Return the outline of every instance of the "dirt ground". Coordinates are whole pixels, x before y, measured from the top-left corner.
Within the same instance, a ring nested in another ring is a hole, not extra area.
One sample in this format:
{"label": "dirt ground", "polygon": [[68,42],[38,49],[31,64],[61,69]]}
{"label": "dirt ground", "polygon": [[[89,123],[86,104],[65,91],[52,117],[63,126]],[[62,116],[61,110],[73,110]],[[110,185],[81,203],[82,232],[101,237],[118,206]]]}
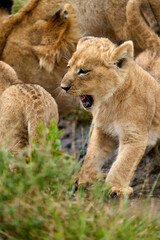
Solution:
{"label": "dirt ground", "polygon": [[[153,149],[149,154],[145,155],[138,166],[136,171],[133,177],[131,184],[134,190],[134,192],[131,197],[132,199],[145,198],[149,196],[160,199],[160,161],[157,160]],[[63,129],[63,134],[62,132],[61,139],[62,149],[64,149],[69,153],[73,155],[76,160],[78,158],[82,163],[86,152],[88,139],[89,135],[90,123],[86,123],[80,122],[74,117],[70,116],[60,120],[59,125],[59,129]],[[108,159],[103,168],[107,173],[111,167],[112,164],[115,159],[115,154],[109,159]]]}

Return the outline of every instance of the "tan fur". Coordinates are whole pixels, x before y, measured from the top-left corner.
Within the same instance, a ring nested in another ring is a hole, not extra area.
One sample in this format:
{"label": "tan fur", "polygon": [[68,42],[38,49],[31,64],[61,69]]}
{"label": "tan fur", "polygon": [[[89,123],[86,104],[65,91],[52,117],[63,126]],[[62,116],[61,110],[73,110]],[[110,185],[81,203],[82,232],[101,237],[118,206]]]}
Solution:
{"label": "tan fur", "polygon": [[0,55],[1,55],[6,44],[7,39],[15,27],[22,21],[26,14],[29,14],[35,7],[38,1],[39,0],[34,0],[28,4],[18,12],[18,14],[13,15],[6,17],[8,18],[1,19],[0,26],[1,37],[0,38]]}
{"label": "tan fur", "polygon": [[[5,61],[15,69],[18,75],[19,79],[26,83],[35,83],[40,85],[50,92],[55,99],[58,105],[60,115],[65,114],[77,105],[77,99],[62,93],[59,87],[61,80],[65,73],[66,64],[65,57],[69,58],[75,49],[75,46],[81,34],[79,30],[79,26],[83,35],[105,36],[110,38],[115,41],[131,39],[126,26],[126,22],[125,11],[128,0],[104,0],[68,0],[30,0],[19,12],[5,19],[0,25],[0,50],[1,60]],[[151,24],[149,25],[155,26],[155,20],[152,12],[148,5],[145,9],[147,9],[147,20],[151,18]],[[70,5],[64,5],[68,2],[74,6],[79,20],[79,25],[73,9]],[[64,9],[56,20],[54,15],[60,8]],[[68,15],[65,16],[64,11],[68,11]],[[139,52],[140,50],[137,46],[135,51]]]}
{"label": "tan fur", "polygon": [[[135,53],[137,54],[142,51],[142,50],[139,45],[136,44],[135,40],[135,36],[130,34],[130,31],[128,31],[128,27],[126,19],[126,6],[128,2],[128,0],[119,1],[115,0],[110,0],[107,5],[106,12],[106,14],[110,23],[111,23],[115,38],[116,42],[118,42],[122,40],[132,40],[134,43]],[[141,10],[143,14],[144,18],[147,23],[154,31],[158,32],[159,30],[159,28],[156,20],[149,3],[148,0],[144,0],[142,5],[141,6]],[[106,35],[106,37],[109,37],[109,35]],[[114,40],[112,36],[111,40]]]}
{"label": "tan fur", "polygon": [[41,119],[44,125],[48,126],[49,122],[52,118],[56,118],[56,121],[58,121],[58,112],[57,105],[54,100],[48,92],[41,87],[37,85],[33,84],[25,84],[19,80],[14,70],[7,64],[1,61],[0,62],[0,142],[1,146],[6,144],[7,149],[15,153],[19,152],[22,148],[29,145],[31,148],[33,137],[38,141],[38,135],[35,129],[38,123]]}
{"label": "tan fur", "polygon": [[[126,6],[129,0],[68,0],[74,7],[77,11],[80,25],[82,32],[86,35],[101,37],[107,37],[112,40],[116,42],[123,40],[127,40],[131,39],[127,28],[126,21]],[[152,27],[156,32],[157,28],[157,22],[150,6],[148,0],[146,0],[141,9],[144,15],[144,17],[150,27]],[[60,3],[60,0],[55,1]],[[137,49],[138,52],[142,49]]]}
{"label": "tan fur", "polygon": [[0,21],[1,21],[7,17],[8,17],[9,14],[11,14],[13,3],[14,5],[14,1],[12,0],[1,0],[0,3]]}
{"label": "tan fur", "polygon": [[[159,35],[160,33],[160,27],[156,18],[156,15],[155,10],[153,10],[148,0],[143,0],[143,2],[141,2],[141,6],[140,7],[142,15],[144,18],[144,19],[148,25],[153,31]],[[151,14],[152,11],[155,14]]]}
{"label": "tan fur", "polygon": [[7,10],[2,8],[0,8],[0,21],[1,21],[5,18],[9,16],[7,15],[9,15]]}
{"label": "tan fur", "polygon": [[[58,105],[60,114],[64,114],[73,108],[78,103],[77,99],[62,93],[62,92],[59,86],[62,78],[66,70],[66,63],[75,49],[78,40],[81,36],[75,11],[71,5],[67,4],[57,13],[54,11],[60,9],[60,4],[56,4],[52,10],[53,5],[50,1],[46,4],[46,1],[36,0],[31,0],[17,13],[5,19],[0,25],[0,48],[1,60],[2,60],[12,66],[17,73],[19,79],[26,83],[35,83],[40,85],[46,89],[55,99]],[[47,9],[45,9],[46,5]]]}
{"label": "tan fur", "polygon": [[[36,4],[36,9],[32,15],[32,23],[39,19],[46,19],[54,14],[58,10],[63,7],[63,5],[69,2],[75,8],[78,15],[80,27],[83,34],[87,35],[98,36],[103,36],[108,37],[116,41],[125,40],[129,39],[128,32],[126,26],[126,7],[128,0],[119,0],[121,1],[113,0],[87,0],[83,1],[79,0],[68,0],[70,1],[62,0],[38,0],[38,5],[36,2],[36,0],[30,0],[30,10],[33,4],[33,11]],[[147,0],[146,0],[141,9],[144,14],[146,20],[151,27],[155,28],[157,23],[155,19],[149,4]],[[27,9],[28,4],[25,8]]]}
{"label": "tan fur", "polygon": [[[93,105],[89,109],[93,116],[93,130],[83,165],[78,177],[78,184],[91,182],[97,175],[105,161],[116,147],[118,144],[118,155],[109,172],[106,181],[110,183],[112,187],[110,191],[119,194],[128,194],[133,191],[129,186],[133,174],[145,151],[147,145],[150,144],[150,140],[154,140],[155,144],[160,134],[160,86],[154,78],[134,62],[133,57],[133,45],[131,41],[125,42],[119,46],[115,45],[107,39],[103,38],[85,38],[80,40],[76,51],[69,62],[69,68],[61,83],[61,87],[73,95],[90,95],[93,99]],[[81,74],[82,70],[89,70],[89,73]]]}
{"label": "tan fur", "polygon": [[149,2],[151,6],[154,13],[154,14],[159,26],[159,30],[160,28],[160,1],[158,0],[149,0]]}
{"label": "tan fur", "polygon": [[136,62],[148,72],[160,83],[160,38],[148,27],[146,23],[142,17],[140,10],[140,5],[143,4],[144,0],[131,0],[128,2],[126,14],[127,14],[127,20],[128,28],[131,34],[135,36],[135,38],[136,44],[144,51],[136,58]]}

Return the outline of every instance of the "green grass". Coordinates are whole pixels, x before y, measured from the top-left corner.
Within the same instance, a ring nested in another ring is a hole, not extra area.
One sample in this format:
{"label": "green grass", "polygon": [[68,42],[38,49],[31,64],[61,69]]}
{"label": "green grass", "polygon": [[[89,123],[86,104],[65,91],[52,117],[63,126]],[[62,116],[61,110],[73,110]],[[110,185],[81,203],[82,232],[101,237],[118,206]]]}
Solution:
{"label": "green grass", "polygon": [[[97,182],[89,189],[87,193],[81,187],[75,195],[75,189],[74,182],[76,174],[80,167],[77,161],[73,160],[73,156],[61,150],[61,144],[59,139],[60,133],[56,127],[53,120],[49,129],[45,129],[41,123],[37,129],[41,138],[39,145],[34,141],[34,147],[28,159],[25,152],[16,157],[14,157],[9,153],[1,149],[0,152],[0,240],[127,240],[156,240],[160,239],[160,229],[159,214],[153,217],[151,213],[147,208],[148,200],[142,209],[134,212],[131,208],[127,198],[118,201],[110,199],[108,192],[108,186],[102,181]],[[91,121],[90,115],[82,110],[77,110],[73,113],[74,119],[87,124]],[[17,12],[27,0],[16,0],[13,7],[13,13]],[[9,169],[11,164],[14,166],[12,171]]]}
{"label": "green grass", "polygon": [[15,12],[19,11],[19,9],[29,0],[15,0],[14,3],[14,4],[12,8],[12,13],[16,13]]}
{"label": "green grass", "polygon": [[[123,239],[136,240],[156,240],[160,239],[160,226],[156,216],[152,218],[149,211],[141,210],[131,214],[129,203],[127,198],[120,201],[111,200],[108,194],[108,186],[101,181],[97,182],[85,193],[82,187],[75,195],[74,178],[79,168],[79,164],[73,160],[72,156],[61,150],[61,144],[59,139],[60,133],[55,125],[55,121],[52,121],[49,129],[45,129],[41,123],[37,129],[41,138],[39,143],[34,142],[34,147],[28,159],[24,153],[16,157],[16,158],[3,150],[0,151],[0,239],[7,240],[95,240],[119,240]],[[10,167],[11,162],[13,167],[11,172]]]}

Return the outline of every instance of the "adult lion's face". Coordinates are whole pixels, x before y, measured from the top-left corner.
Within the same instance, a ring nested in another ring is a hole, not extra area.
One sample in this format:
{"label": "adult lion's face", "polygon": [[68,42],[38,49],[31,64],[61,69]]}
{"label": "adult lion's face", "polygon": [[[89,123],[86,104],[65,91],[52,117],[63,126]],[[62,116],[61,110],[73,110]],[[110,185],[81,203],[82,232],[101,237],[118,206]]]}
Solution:
{"label": "adult lion's face", "polygon": [[61,83],[61,87],[70,94],[74,95],[79,96],[82,102],[84,108],[90,108],[94,105],[99,102],[105,101],[111,97],[124,83],[124,79],[132,62],[133,56],[133,47],[132,42],[126,42],[118,47],[107,39],[103,38],[83,38],[78,42],[77,51],[73,55],[71,59],[68,64],[68,71],[65,75]]}
{"label": "adult lion's face", "polygon": [[73,7],[69,4],[65,4],[63,8],[55,13],[53,16],[46,21],[42,20],[36,22],[30,34],[31,36],[32,48],[34,52],[39,59],[40,67],[44,67],[48,72],[52,72],[55,66],[59,66],[65,57],[70,57],[73,52],[75,51],[78,40],[80,37],[80,33],[77,16],[75,11]]}
{"label": "adult lion's face", "polygon": [[[81,36],[81,33],[76,11],[69,2],[63,6],[63,2],[59,3],[53,0],[49,1],[32,0],[27,2],[21,10],[14,14],[5,18],[5,20],[1,21],[0,28],[0,51],[1,59],[13,67],[17,74],[19,79],[26,83],[35,83],[40,85],[48,91],[55,99],[58,105],[59,113],[64,115],[79,104],[73,97],[63,93],[62,89],[60,89],[60,83],[65,73],[65,70],[68,60],[76,49],[76,46]],[[71,103],[73,99],[74,104]],[[60,7],[61,9],[57,11]]]}

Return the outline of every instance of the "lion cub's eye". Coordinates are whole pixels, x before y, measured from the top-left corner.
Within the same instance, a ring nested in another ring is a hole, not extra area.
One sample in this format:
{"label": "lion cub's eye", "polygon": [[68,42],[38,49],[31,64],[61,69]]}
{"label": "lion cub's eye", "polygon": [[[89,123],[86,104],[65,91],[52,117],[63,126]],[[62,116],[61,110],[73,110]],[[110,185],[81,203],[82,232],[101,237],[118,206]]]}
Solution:
{"label": "lion cub's eye", "polygon": [[66,68],[69,69],[70,67],[68,64]]}
{"label": "lion cub's eye", "polygon": [[89,70],[85,70],[81,69],[78,71],[78,75],[85,74],[86,74],[91,71]]}

